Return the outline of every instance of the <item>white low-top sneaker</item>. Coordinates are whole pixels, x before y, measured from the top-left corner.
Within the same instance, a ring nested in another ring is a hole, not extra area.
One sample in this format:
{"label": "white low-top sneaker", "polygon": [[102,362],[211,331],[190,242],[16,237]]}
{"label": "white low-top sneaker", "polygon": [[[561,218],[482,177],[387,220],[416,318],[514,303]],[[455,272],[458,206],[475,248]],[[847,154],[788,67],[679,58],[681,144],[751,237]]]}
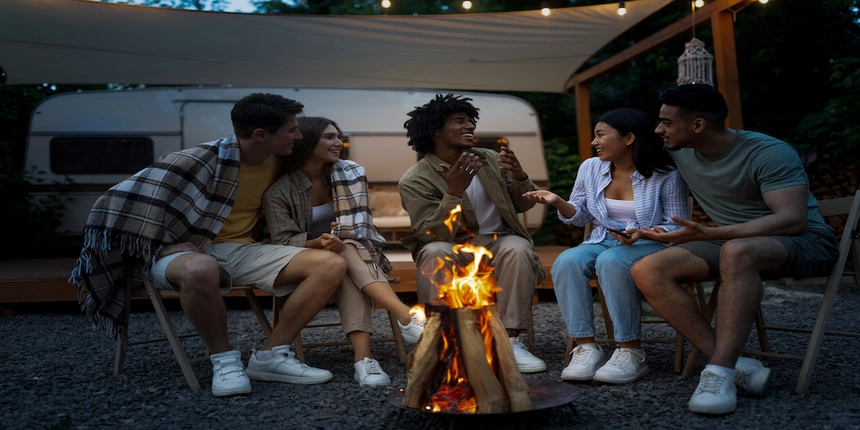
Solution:
{"label": "white low-top sneaker", "polygon": [[719,368],[710,366],[707,366],[701,373],[699,383],[694,393],[688,403],[688,407],[691,412],[706,414],[724,414],[732,412],[736,409],[736,389],[734,381],[727,373]]}
{"label": "white low-top sneaker", "polygon": [[272,381],[299,384],[316,384],[330,381],[333,377],[332,373],[326,370],[308,366],[295,358],[295,353],[291,351],[289,345],[283,345],[272,348],[273,358],[263,361],[257,359],[257,350],[253,351],[245,372],[251,380],[260,381]]}
{"label": "white low-top sneaker", "polygon": [[398,325],[401,331],[401,334],[404,340],[411,343],[417,343],[423,333],[426,319],[421,318],[416,315],[412,315],[409,324],[404,326],[398,322]]}
{"label": "white low-top sneaker", "polygon": [[245,373],[244,367],[241,361],[241,353],[237,350],[232,350],[224,352],[210,355],[210,360],[213,365],[212,394],[216,396],[227,396],[243,394],[247,394],[251,392],[251,387],[249,378]]}
{"label": "white low-top sneaker", "polygon": [[744,357],[739,357],[736,363],[736,374],[735,381],[736,385],[741,387],[751,394],[759,396],[763,396],[769,383],[771,369],[764,367],[760,360]]}
{"label": "white low-top sneaker", "polygon": [[385,386],[390,385],[391,382],[388,374],[382,370],[381,366],[377,360],[366,357],[362,360],[354,363],[355,372],[354,375],[354,379],[362,386]]}
{"label": "white low-top sneaker", "polygon": [[619,348],[613,352],[612,357],[601,367],[594,374],[594,380],[600,382],[618,384],[630,383],[635,381],[649,373],[649,369],[645,362],[645,357],[644,353],[641,349]]}
{"label": "white low-top sneaker", "polygon": [[547,367],[546,363],[532,354],[528,350],[518,337],[510,337],[509,340],[512,346],[515,360],[521,373],[532,373],[546,371]]}
{"label": "white low-top sneaker", "polygon": [[561,373],[561,379],[567,381],[589,381],[593,379],[596,372],[604,358],[604,354],[600,346],[594,343],[576,346],[571,352],[571,359],[569,363]]}

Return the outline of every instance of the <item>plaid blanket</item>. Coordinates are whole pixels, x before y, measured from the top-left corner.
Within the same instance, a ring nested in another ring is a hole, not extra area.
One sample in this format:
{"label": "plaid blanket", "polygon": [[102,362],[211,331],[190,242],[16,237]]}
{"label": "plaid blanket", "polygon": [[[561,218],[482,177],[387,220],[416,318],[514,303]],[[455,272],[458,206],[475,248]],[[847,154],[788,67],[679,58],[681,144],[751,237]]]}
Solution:
{"label": "plaid blanket", "polygon": [[239,145],[234,136],[225,138],[164,156],[156,163],[114,186],[98,199],[90,213],[83,232],[83,248],[69,279],[76,287],[79,304],[96,327],[105,327],[114,338],[126,330],[124,283],[119,281],[127,264],[154,261],[163,246],[178,243],[189,242],[204,250],[220,230],[230,212],[239,177]]}
{"label": "plaid blanket", "polygon": [[355,244],[372,273],[377,274],[377,267],[381,268],[387,278],[392,269],[389,261],[380,250],[386,243],[384,237],[380,235],[373,223],[369,205],[367,180],[364,168],[354,162],[346,160],[341,160],[333,165],[331,180],[334,197],[336,219],[338,224],[331,233],[343,240]]}

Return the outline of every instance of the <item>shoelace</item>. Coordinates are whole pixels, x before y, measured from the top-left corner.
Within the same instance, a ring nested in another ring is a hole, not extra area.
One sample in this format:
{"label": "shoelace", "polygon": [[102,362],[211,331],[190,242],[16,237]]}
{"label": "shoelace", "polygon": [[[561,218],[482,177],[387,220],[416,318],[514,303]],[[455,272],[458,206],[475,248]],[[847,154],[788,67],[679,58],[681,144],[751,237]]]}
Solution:
{"label": "shoelace", "polygon": [[376,365],[376,362],[368,359],[363,360],[365,371],[368,375],[373,374],[379,374],[381,373],[379,369]]}
{"label": "shoelace", "polygon": [[719,388],[723,383],[726,378],[726,375],[718,375],[712,372],[708,371],[703,371],[701,375],[701,379],[696,391],[698,393],[708,393],[717,394]]}
{"label": "shoelace", "polygon": [[576,364],[580,364],[586,362],[594,350],[578,346],[571,351],[572,357],[572,362]]}
{"label": "shoelace", "polygon": [[515,355],[525,355],[529,354],[527,347],[518,339],[516,341],[512,342],[512,344],[513,350]]}
{"label": "shoelace", "polygon": [[628,361],[634,358],[640,362],[644,362],[645,359],[643,355],[631,350],[626,350],[618,349],[613,355],[610,361],[611,365],[618,367],[622,367],[626,365]]}

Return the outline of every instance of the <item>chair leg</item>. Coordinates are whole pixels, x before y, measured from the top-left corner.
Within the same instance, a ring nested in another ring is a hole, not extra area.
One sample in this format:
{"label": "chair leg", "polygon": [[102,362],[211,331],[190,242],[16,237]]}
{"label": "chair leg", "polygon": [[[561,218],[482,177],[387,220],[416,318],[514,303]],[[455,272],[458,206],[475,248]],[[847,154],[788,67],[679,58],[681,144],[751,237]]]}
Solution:
{"label": "chair leg", "polygon": [[258,320],[264,332],[267,337],[271,336],[272,332],[272,325],[270,325],[268,320],[264,313],[264,312],[256,295],[253,290],[245,289],[244,292],[254,313]]}
{"label": "chair leg", "polygon": [[821,305],[813,328],[795,389],[795,393],[800,394],[805,394],[808,390],[814,368],[823,339],[829,315],[834,305],[839,284],[842,274],[840,269],[837,273],[831,275],[826,286]]}
{"label": "chair leg", "polygon": [[406,363],[406,353],[401,333],[398,322],[391,312],[388,312],[389,319],[393,335],[393,339],[396,345],[396,351],[398,359],[402,365]]}
{"label": "chair leg", "polygon": [[123,315],[125,330],[122,330],[118,337],[116,342],[115,359],[113,372],[114,376],[118,376],[124,369],[124,365],[125,355],[128,344],[128,333],[131,308],[131,291],[133,287],[133,276],[134,266],[129,263],[125,272],[126,276],[125,280],[126,284],[124,290],[125,306]]}
{"label": "chair leg", "polygon": [[144,279],[144,285],[149,295],[167,338],[171,346],[188,384],[193,389],[200,389],[200,385],[194,373],[188,358],[170,320],[159,293],[148,279]]}
{"label": "chair leg", "polygon": [[771,348],[769,342],[765,325],[763,318],[763,312],[761,307],[759,304],[757,311],[754,321],[759,341],[760,349],[763,352],[771,352]]}
{"label": "chair leg", "polygon": [[575,342],[574,338],[570,337],[568,337],[564,360],[564,364],[566,367],[569,363],[571,359],[571,354],[570,354],[574,347],[575,343]]}
{"label": "chair leg", "polygon": [[534,352],[535,334],[534,329],[534,325],[532,308],[529,306],[528,313],[527,338],[527,344],[529,351]]}
{"label": "chair leg", "polygon": [[305,361],[304,353],[304,349],[302,344],[301,331],[296,336],[294,340],[296,358],[301,362],[304,363]]}

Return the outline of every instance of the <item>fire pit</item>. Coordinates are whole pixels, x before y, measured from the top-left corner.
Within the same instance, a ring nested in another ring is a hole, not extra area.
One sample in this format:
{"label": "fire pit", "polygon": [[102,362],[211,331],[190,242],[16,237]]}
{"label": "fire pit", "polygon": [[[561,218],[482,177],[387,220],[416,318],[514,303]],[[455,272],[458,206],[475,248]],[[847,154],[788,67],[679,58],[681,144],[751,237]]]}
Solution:
{"label": "fire pit", "polygon": [[[527,383],[517,365],[507,331],[499,318],[494,304],[495,294],[500,289],[496,286],[491,261],[493,254],[488,249],[469,243],[453,245],[453,251],[459,258],[440,258],[432,273],[421,273],[433,279],[445,279],[437,283],[438,299],[417,307],[412,312],[423,312],[426,317],[424,331],[419,341],[410,352],[407,361],[407,387],[388,397],[389,401],[409,409],[447,414],[472,414],[480,416],[526,412],[569,403],[576,397],[577,389],[566,384],[534,382]],[[458,205],[451,213],[446,223],[453,233],[460,209]]]}

